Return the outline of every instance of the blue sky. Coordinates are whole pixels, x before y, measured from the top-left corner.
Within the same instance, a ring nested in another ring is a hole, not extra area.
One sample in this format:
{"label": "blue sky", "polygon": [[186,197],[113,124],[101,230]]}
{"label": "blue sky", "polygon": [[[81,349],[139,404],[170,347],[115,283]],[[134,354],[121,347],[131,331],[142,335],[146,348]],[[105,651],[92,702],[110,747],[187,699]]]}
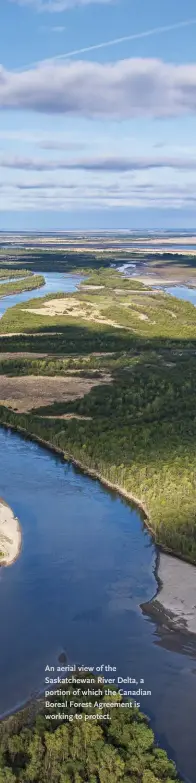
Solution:
{"label": "blue sky", "polygon": [[[195,53],[196,31],[196,9],[193,0],[158,3],[153,0],[107,0],[1,0],[0,133],[0,229],[39,229],[159,227],[194,227],[196,198],[196,73]],[[101,48],[100,43],[135,35],[139,37]],[[168,28],[158,32],[156,28]]]}

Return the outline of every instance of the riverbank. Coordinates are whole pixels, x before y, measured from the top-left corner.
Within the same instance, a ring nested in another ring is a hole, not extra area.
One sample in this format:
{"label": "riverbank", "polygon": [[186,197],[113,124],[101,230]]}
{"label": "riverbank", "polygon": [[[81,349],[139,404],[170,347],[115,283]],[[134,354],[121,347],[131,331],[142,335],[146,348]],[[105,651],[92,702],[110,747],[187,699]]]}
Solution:
{"label": "riverbank", "polygon": [[5,283],[2,281],[0,284],[0,298],[15,294],[26,292],[40,288],[45,285],[45,278],[41,275],[34,275],[30,273],[29,277],[25,276],[24,279],[20,279],[13,282],[13,281]]}
{"label": "riverbank", "polygon": [[20,525],[18,519],[14,515],[12,509],[8,506],[6,502],[0,498],[0,566],[7,566],[12,565],[17,558],[20,552],[21,548],[22,538]]}
{"label": "riverbank", "polygon": [[[158,583],[157,594],[148,604],[150,614],[157,616],[164,612],[166,621],[170,626],[179,631],[186,631],[192,634],[196,634],[196,599],[195,595],[196,573],[196,567],[165,547],[157,547],[157,562],[155,571],[155,575]],[[150,518],[148,510],[144,503],[137,497],[129,491],[119,485],[112,482],[93,469],[87,466],[73,456],[46,440],[35,434],[30,435],[24,428],[5,423],[4,426],[20,433],[26,438],[38,443],[43,447],[57,454],[68,462],[70,462],[82,472],[98,481],[109,489],[117,493],[133,504],[142,514],[144,522],[156,545],[156,540],[155,533],[150,523]]]}

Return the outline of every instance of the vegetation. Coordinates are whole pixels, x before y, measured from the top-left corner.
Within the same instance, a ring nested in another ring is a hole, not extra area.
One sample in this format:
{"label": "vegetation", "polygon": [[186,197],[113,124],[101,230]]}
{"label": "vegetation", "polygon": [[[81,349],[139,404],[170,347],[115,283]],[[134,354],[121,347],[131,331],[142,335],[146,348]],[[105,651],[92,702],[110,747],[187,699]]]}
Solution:
{"label": "vegetation", "polygon": [[9,269],[4,268],[3,270],[1,267],[0,272],[0,279],[6,279],[30,277],[30,276],[34,273],[24,269],[22,270],[18,269],[14,269],[8,268]]}
{"label": "vegetation", "polygon": [[[121,291],[125,290],[130,291],[145,291],[143,290],[149,291],[149,287],[146,286],[142,283],[136,279],[132,279],[120,276],[116,270],[111,268],[107,270],[99,266],[99,269],[94,271],[93,269],[88,271],[88,280],[83,284],[84,286],[88,285],[103,286],[107,288],[108,290],[120,288]],[[86,270],[82,270],[84,274]]]}
{"label": "vegetation", "polygon": [[[14,376],[33,375],[100,374],[102,382],[81,399],[70,402],[57,402],[22,415],[0,405],[0,424],[22,429],[31,437],[37,437],[62,450],[66,459],[75,459],[85,470],[89,470],[122,491],[140,499],[147,511],[156,542],[196,564],[196,438],[195,387],[196,383],[195,348],[196,310],[191,304],[148,290],[134,281],[128,281],[115,271],[108,272],[109,261],[99,269],[99,260],[81,257],[80,271],[89,271],[88,284],[104,286],[101,291],[86,290],[82,285],[78,293],[54,296],[67,305],[72,298],[72,309],[56,316],[32,312],[54,299],[53,295],[21,305],[9,310],[0,321],[0,373]],[[112,783],[156,783],[178,781],[175,766],[169,761],[165,752],[155,746],[154,737],[147,720],[137,709],[112,709],[110,722],[49,721],[40,702],[0,723],[0,783]],[[58,415],[71,412],[91,418],[58,420]],[[103,385],[103,377],[106,373],[111,375],[111,382]],[[49,263],[49,254],[43,254],[43,267]],[[23,355],[27,350],[33,355],[29,358]],[[35,271],[34,261],[30,255],[30,264]],[[78,259],[75,255],[75,267],[78,271]],[[33,356],[37,352],[46,356]]]}
{"label": "vegetation", "polygon": [[[65,710],[69,718],[66,722],[60,719],[51,720],[52,709],[45,709],[41,700],[1,723],[0,732],[1,753],[0,766],[0,782],[5,783],[77,783],[147,783],[166,783],[179,782],[175,766],[168,758],[166,752],[155,745],[153,732],[149,726],[148,719],[135,708],[115,707],[114,702],[120,704],[121,698],[117,695],[107,697],[103,694],[99,699],[100,708],[86,707],[72,710],[72,720],[69,708]],[[100,715],[98,720],[85,720],[89,713]],[[110,720],[102,721],[102,715],[109,712]],[[63,696],[58,695],[58,704],[64,703]],[[110,710],[104,706],[104,702],[109,702],[111,706]],[[76,713],[81,716],[81,720],[73,719]],[[83,703],[88,700],[84,696]]]}
{"label": "vegetation", "polygon": [[[4,283],[0,283],[0,297],[18,293],[31,290],[40,287],[45,284],[45,278],[41,275],[30,275],[23,278],[25,279],[20,279],[12,282]],[[18,277],[20,278],[21,276],[19,273]]]}
{"label": "vegetation", "polygon": [[[21,427],[31,436],[37,436],[59,448],[69,457],[73,457],[87,470],[92,470],[112,484],[140,500],[147,511],[151,530],[159,544],[192,562],[196,563],[196,488],[195,484],[196,466],[196,441],[195,388],[196,384],[195,349],[196,311],[193,305],[159,293],[130,290],[128,294],[117,295],[112,282],[121,290],[122,277],[119,273],[100,270],[100,275],[104,288],[101,292],[87,291],[55,297],[67,302],[76,302],[82,315],[76,317],[73,304],[72,312],[59,316],[39,315],[39,308],[54,299],[54,295],[26,303],[25,312],[19,304],[7,312],[1,321],[1,330],[11,332],[22,330],[28,334],[0,338],[1,352],[12,351],[12,358],[1,357],[0,372],[12,375],[64,375],[77,372],[90,376],[94,372],[99,373],[102,383],[94,388],[82,399],[66,403],[58,402],[58,396],[55,404],[20,415],[2,406],[0,410],[0,422]],[[30,351],[47,352],[46,357],[14,357],[14,351]],[[59,420],[58,416],[71,412],[90,417],[90,420]],[[111,376],[111,383],[103,385],[103,377],[108,372]],[[119,328],[109,324],[112,318]],[[99,317],[104,317],[104,323],[98,321]],[[30,312],[35,305],[37,313]],[[51,421],[47,416],[56,416]]]}
{"label": "vegetation", "polygon": [[[16,248],[0,248],[0,256],[1,268],[8,270],[10,265],[13,267],[15,262],[17,268],[23,269],[23,267],[34,272],[59,272],[74,273],[81,270],[88,270],[93,269],[98,270],[100,267],[100,254],[93,252],[86,252],[83,250],[53,249],[26,247],[18,249]],[[123,250],[116,250],[112,253],[105,251],[101,254],[101,263],[102,267],[109,268],[112,261],[124,264],[125,260],[130,261],[135,257],[134,253],[127,252]]]}

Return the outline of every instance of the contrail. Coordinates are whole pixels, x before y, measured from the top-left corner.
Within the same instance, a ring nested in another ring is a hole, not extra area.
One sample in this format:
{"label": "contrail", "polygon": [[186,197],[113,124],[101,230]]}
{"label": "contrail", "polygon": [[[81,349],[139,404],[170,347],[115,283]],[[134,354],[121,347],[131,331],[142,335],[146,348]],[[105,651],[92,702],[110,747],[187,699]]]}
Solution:
{"label": "contrail", "polygon": [[68,59],[77,55],[87,53],[93,51],[102,49],[113,46],[130,41],[145,38],[183,28],[189,27],[196,24],[196,18],[192,18],[187,20],[164,26],[153,28],[149,30],[121,37],[107,41],[81,48],[69,51],[63,54],[56,55],[53,57],[40,61],[34,62],[22,68],[27,69],[39,64],[40,62],[45,63],[51,63],[57,61],[57,60]]}

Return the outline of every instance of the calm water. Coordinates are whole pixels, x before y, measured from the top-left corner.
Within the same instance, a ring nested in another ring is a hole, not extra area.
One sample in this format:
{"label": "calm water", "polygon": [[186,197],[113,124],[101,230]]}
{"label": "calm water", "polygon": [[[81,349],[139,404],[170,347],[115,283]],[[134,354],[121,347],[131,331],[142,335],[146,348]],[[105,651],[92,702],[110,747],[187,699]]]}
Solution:
{"label": "calm water", "polygon": [[[80,280],[80,277],[74,277],[70,275],[61,273],[44,273],[45,283],[42,287],[37,289],[17,294],[6,296],[0,300],[0,317],[5,313],[8,308],[12,307],[17,304],[22,302],[26,302],[30,299],[38,298],[46,295],[47,294],[60,292],[73,292],[76,288]],[[43,274],[39,272],[35,274]]]}
{"label": "calm water", "polygon": [[24,440],[18,435],[0,429],[1,494],[11,506],[21,522],[23,534],[23,547],[20,557],[14,565],[0,571],[0,620],[1,636],[0,659],[0,710],[1,714],[30,697],[31,693],[42,686],[45,665],[54,665],[60,652],[65,649],[69,661],[90,664],[109,663],[117,665],[120,675],[144,677],[147,689],[152,689],[152,698],[142,700],[141,705],[153,718],[153,726],[158,736],[191,782],[195,782],[196,756],[195,740],[196,700],[195,651],[189,647],[178,652],[169,649],[171,634],[164,638],[163,631],[141,613],[140,604],[150,599],[156,591],[156,583],[153,571],[155,560],[155,550],[138,514],[119,498],[102,488],[99,483],[85,476],[36,444]]}
{"label": "calm water", "polygon": [[[110,663],[118,666],[118,673],[123,676],[144,677],[146,689],[152,689],[152,697],[141,699],[141,708],[151,716],[153,728],[162,745],[176,761],[179,769],[189,783],[195,783],[196,756],[195,739],[196,705],[196,640],[166,630],[163,625],[157,626],[149,615],[143,614],[140,605],[154,597],[157,587],[154,571],[156,554],[154,546],[137,512],[124,501],[38,445],[23,439],[18,435],[0,429],[0,494],[10,505],[22,523],[23,545],[21,555],[12,567],[0,569],[0,715],[10,711],[26,700],[43,685],[45,665],[54,665],[64,649],[69,661],[89,664]],[[78,281],[72,277],[48,273],[43,289],[7,298],[6,307],[57,290],[74,290]]]}
{"label": "calm water", "polygon": [[196,305],[196,288],[190,288],[186,286],[172,286],[174,287],[165,288],[164,290],[168,293],[180,299],[188,301]]}

